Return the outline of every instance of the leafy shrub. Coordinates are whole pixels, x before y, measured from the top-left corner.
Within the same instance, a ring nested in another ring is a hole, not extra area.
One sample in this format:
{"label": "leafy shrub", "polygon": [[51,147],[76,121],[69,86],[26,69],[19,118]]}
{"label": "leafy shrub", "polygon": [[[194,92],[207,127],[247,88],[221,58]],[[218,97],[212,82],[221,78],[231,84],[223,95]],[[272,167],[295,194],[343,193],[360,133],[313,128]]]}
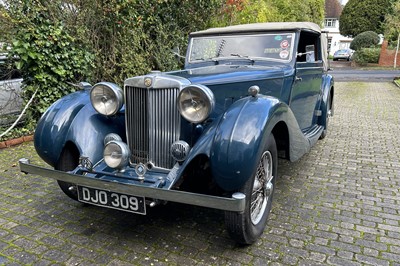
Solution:
{"label": "leafy shrub", "polygon": [[356,51],[354,55],[353,56],[353,60],[358,64],[362,66],[366,65],[368,63],[378,63],[381,49],[379,48],[361,48],[360,50]]}
{"label": "leafy shrub", "polygon": [[362,48],[368,48],[375,47],[379,42],[380,38],[378,34],[372,31],[367,31],[362,33],[361,33],[354,38],[350,45],[350,49],[357,51]]}
{"label": "leafy shrub", "polygon": [[89,74],[92,58],[91,54],[87,52],[79,41],[70,35],[70,34],[61,21],[52,21],[47,7],[43,5],[38,1],[25,1],[19,6],[14,6],[15,10],[13,10],[18,22],[20,29],[16,32],[15,39],[12,44],[11,56],[19,58],[16,65],[21,71],[23,79],[22,87],[23,91],[23,97],[26,103],[37,89],[37,94],[27,113],[28,121],[35,121],[48,107],[52,103],[61,97],[77,90],[73,85],[80,81]]}

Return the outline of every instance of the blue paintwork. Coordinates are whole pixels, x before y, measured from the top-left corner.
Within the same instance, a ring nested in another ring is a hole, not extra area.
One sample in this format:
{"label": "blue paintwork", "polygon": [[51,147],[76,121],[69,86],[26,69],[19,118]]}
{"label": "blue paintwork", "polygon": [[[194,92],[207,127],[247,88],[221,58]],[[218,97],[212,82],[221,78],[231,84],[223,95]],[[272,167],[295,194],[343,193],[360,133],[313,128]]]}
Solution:
{"label": "blue paintwork", "polygon": [[69,142],[73,143],[78,149],[81,155],[89,157],[93,161],[98,161],[102,158],[103,148],[103,141],[106,134],[113,132],[118,133],[123,137],[125,130],[123,113],[111,118],[107,118],[98,114],[93,108],[90,102],[88,90],[83,90],[68,95],[54,103],[43,115],[39,121],[35,131],[34,140],[35,148],[40,157],[50,165],[55,166],[64,147]]}
{"label": "blue paintwork", "polygon": [[281,116],[281,103],[278,99],[271,97],[251,97],[235,102],[232,108],[225,113],[219,124],[211,150],[210,159],[211,167],[213,174],[216,178],[217,184],[226,190],[233,190],[242,186],[247,179],[251,176],[257,167],[259,157],[267,138],[270,134],[272,129],[271,123],[276,123],[279,116]]}
{"label": "blue paintwork", "polygon": [[[170,78],[178,77],[187,79],[189,83],[205,85],[211,89],[216,101],[215,108],[207,121],[200,125],[194,125],[182,120],[181,137],[192,146],[188,157],[177,172],[178,178],[164,185],[169,188],[183,174],[187,166],[199,156],[206,156],[209,160],[214,181],[224,190],[231,191],[239,189],[254,172],[265,144],[277,125],[283,124],[288,136],[288,159],[295,161],[308,151],[319,137],[321,126],[326,127],[326,108],[329,95],[333,96],[333,78],[324,72],[322,62],[308,63],[299,63],[291,62],[287,64],[260,63],[252,65],[246,60],[236,60],[216,65],[212,62],[194,65],[187,65],[185,70],[156,74]],[[68,143],[73,143],[79,151],[81,156],[87,156],[93,162],[101,161],[103,152],[103,140],[106,134],[113,132],[125,138],[124,111],[110,118],[97,114],[90,104],[89,91],[85,90],[67,96],[53,104],[40,120],[35,135],[35,146],[38,153],[48,164],[55,165],[64,146]],[[123,174],[115,175],[115,171],[108,168],[101,162],[94,168],[101,173],[93,176],[119,182],[138,183],[129,179],[138,177],[131,167]],[[168,173],[149,171],[146,177],[151,181],[166,177]],[[248,96],[248,88],[254,85],[260,86],[260,94],[255,97]],[[119,178],[124,174],[127,178]],[[281,135],[275,135],[277,140]],[[107,176],[107,172],[113,173]]]}

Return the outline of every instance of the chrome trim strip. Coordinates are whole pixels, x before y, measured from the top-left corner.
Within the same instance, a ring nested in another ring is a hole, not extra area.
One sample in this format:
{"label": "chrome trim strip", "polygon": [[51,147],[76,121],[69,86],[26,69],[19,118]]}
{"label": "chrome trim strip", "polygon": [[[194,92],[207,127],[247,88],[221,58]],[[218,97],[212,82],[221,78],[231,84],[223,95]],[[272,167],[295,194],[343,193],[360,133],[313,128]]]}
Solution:
{"label": "chrome trim strip", "polygon": [[98,188],[134,196],[141,196],[156,199],[187,204],[223,210],[239,212],[243,212],[245,208],[245,199],[244,195],[228,198],[206,195],[174,190],[169,190],[143,186],[118,183],[101,180],[85,176],[44,168],[30,164],[29,159],[19,159],[20,172],[34,174],[70,183]]}

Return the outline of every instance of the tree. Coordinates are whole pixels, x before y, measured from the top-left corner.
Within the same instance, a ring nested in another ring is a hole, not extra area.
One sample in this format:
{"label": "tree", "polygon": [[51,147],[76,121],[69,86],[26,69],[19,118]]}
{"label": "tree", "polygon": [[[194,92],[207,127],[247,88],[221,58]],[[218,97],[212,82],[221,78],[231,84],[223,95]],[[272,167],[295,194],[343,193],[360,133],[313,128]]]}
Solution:
{"label": "tree", "polygon": [[399,52],[400,38],[400,1],[397,1],[394,5],[392,14],[388,14],[386,18],[385,31],[385,35],[388,40],[395,39],[397,35],[397,40],[396,51],[394,59],[394,68],[396,68],[397,64],[397,57]]}
{"label": "tree", "polygon": [[350,49],[352,49],[356,51],[360,50],[362,48],[369,48],[374,47],[379,43],[380,39],[379,35],[376,33],[372,31],[368,31],[361,33],[354,38],[350,45]]}
{"label": "tree", "polygon": [[310,21],[320,25],[322,23],[324,15],[324,0],[227,0],[220,9],[219,15],[211,19],[211,26],[225,26],[239,24],[265,22],[301,21]]}
{"label": "tree", "polygon": [[391,9],[393,0],[349,0],[345,6],[340,17],[340,34],[347,36],[356,36],[361,33],[367,31],[373,31],[379,34],[384,32],[383,24],[385,17],[385,15],[391,12]]}

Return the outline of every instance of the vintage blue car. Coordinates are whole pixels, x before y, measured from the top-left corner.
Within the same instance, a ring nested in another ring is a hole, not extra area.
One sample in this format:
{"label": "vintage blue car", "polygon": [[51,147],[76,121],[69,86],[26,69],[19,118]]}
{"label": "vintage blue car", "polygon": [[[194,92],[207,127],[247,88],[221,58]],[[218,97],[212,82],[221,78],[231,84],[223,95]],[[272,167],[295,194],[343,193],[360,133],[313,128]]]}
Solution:
{"label": "vintage blue car", "polygon": [[56,170],[34,166],[26,159],[20,159],[21,171],[56,179],[63,192],[73,199],[86,203],[145,215],[149,208],[170,201],[224,210],[227,229],[233,239],[239,243],[248,244],[254,243],[264,231],[271,208],[277,173],[278,156],[294,162],[309,151],[318,139],[326,137],[329,119],[333,114],[334,81],[327,71],[326,37],[316,24],[303,22],[249,24],[217,28],[191,33],[187,50],[184,70],[163,73],[155,71],[143,76],[127,78],[122,88],[113,83],[101,82],[94,85],[84,84],[84,89],[60,99],[49,108],[38,123],[34,139],[35,148],[42,159]]}

